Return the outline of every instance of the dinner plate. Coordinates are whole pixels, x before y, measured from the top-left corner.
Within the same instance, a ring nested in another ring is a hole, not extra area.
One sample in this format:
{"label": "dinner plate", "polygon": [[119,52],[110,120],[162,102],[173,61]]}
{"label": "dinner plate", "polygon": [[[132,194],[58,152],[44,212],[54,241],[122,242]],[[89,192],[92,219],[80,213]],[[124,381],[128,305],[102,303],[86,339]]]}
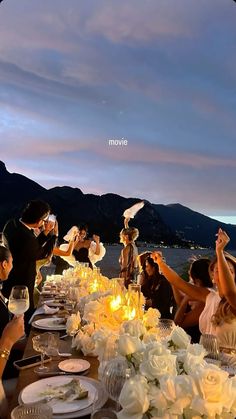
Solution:
{"label": "dinner plate", "polygon": [[65,305],[65,304],[52,300],[45,300],[44,302],[47,306],[52,307],[61,307]]}
{"label": "dinner plate", "polygon": [[83,388],[88,391],[88,397],[79,400],[75,400],[71,402],[68,402],[54,398],[50,401],[46,403],[51,406],[53,410],[53,414],[61,414],[75,412],[86,408],[91,405],[94,401],[96,394],[96,388],[90,383],[84,380],[83,382],[78,377],[68,376],[55,376],[39,380],[29,385],[22,390],[21,397],[24,404],[40,402],[40,400],[45,399],[46,395],[44,394],[47,389],[51,386],[55,387],[64,385],[68,383],[74,378],[80,381]]}
{"label": "dinner plate", "polygon": [[83,359],[75,359],[71,358],[73,359],[62,360],[64,361],[59,362],[58,366],[60,370],[71,373],[76,373],[80,372],[85,371],[90,367],[90,363],[87,361]]}
{"label": "dinner plate", "polygon": [[[107,395],[103,389],[102,384],[98,381],[94,379],[86,377],[80,376],[80,381],[82,386],[86,382],[92,385],[93,385],[96,391],[96,397],[98,401],[96,403],[96,408],[100,408],[106,403],[107,399]],[[90,415],[92,411],[92,408],[93,404],[90,404],[89,406],[81,410],[78,410],[74,412],[70,412],[61,414],[53,414],[53,419],[74,419],[88,415]],[[19,400],[19,404],[23,404],[24,403],[22,399],[22,392],[25,390],[22,390],[19,395],[18,402]],[[72,380],[73,377],[77,377],[79,376],[75,376],[71,375],[66,377],[68,378],[69,376]],[[61,376],[57,378],[59,378],[61,383]],[[40,383],[42,380],[41,378]]]}
{"label": "dinner plate", "polygon": [[36,328],[46,330],[65,330],[66,328],[66,324],[61,324],[62,318],[58,317],[52,317],[50,318],[45,318],[37,320],[32,322],[32,325]]}

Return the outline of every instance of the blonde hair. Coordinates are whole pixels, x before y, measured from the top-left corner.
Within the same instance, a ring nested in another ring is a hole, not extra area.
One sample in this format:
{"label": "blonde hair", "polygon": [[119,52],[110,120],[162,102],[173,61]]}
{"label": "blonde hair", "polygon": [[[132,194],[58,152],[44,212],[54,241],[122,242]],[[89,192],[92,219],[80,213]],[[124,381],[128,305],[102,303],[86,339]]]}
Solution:
{"label": "blonde hair", "polygon": [[[223,297],[220,302],[215,313],[212,317],[211,321],[214,326],[218,326],[224,323],[224,322],[228,323],[232,322],[235,318],[236,317],[234,313],[232,312],[230,304],[228,302],[225,297]],[[236,278],[236,258],[230,254],[226,252],[224,252],[225,260],[231,262],[234,267],[235,275]],[[212,272],[214,265],[217,261],[216,257],[211,263],[209,268]]]}
{"label": "blonde hair", "polygon": [[139,234],[139,230],[137,228],[133,227],[129,227],[127,228],[123,228],[120,233],[120,236],[126,236],[124,235],[128,236],[128,237],[130,241],[134,241],[138,238]]}

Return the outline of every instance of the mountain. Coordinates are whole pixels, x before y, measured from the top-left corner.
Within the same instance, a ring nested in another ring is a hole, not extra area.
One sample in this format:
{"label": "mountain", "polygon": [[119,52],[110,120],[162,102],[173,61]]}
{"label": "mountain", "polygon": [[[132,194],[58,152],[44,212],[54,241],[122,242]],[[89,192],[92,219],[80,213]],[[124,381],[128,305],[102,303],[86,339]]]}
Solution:
{"label": "mountain", "polygon": [[[8,172],[4,163],[0,161],[0,188],[1,192],[0,213],[0,232],[7,220],[20,215],[25,204],[32,199],[42,199],[48,202],[58,219],[61,237],[73,225],[84,223],[88,224],[90,234],[99,234],[103,242],[119,242],[119,233],[123,226],[123,213],[125,209],[141,200],[137,198],[127,198],[111,193],[102,195],[84,194],[80,189],[66,186],[47,189],[22,175]],[[214,246],[215,234],[220,226],[226,230],[231,238],[231,247],[236,249],[236,226],[219,222],[179,204],[171,204],[167,205],[155,204],[146,201],[144,206],[130,223],[138,228],[140,233],[140,240],[155,243],[163,243],[169,245],[191,246],[193,244],[208,247]]]}
{"label": "mountain", "polygon": [[209,247],[214,246],[215,236],[220,226],[227,231],[231,239],[230,244],[230,248],[236,249],[236,226],[231,224],[225,224],[190,209],[180,204],[176,204],[162,205],[154,204],[155,209],[160,215],[165,223],[181,238],[187,240],[192,240],[201,245]]}

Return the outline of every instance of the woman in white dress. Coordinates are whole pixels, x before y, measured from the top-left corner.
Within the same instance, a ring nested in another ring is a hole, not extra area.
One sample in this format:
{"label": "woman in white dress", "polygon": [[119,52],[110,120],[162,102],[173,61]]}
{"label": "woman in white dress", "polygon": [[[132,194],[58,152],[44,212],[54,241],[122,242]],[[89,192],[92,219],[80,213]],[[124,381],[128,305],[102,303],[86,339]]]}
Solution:
{"label": "woman in white dress", "polygon": [[[213,334],[218,336],[220,346],[224,347],[230,351],[236,347],[236,288],[235,284],[236,260],[233,256],[225,252],[224,249],[230,239],[225,232],[219,229],[216,242],[216,253],[217,259],[211,263],[211,270],[213,277],[213,281],[217,284],[218,291],[213,289],[206,288],[185,282],[179,275],[166,264],[162,257],[161,252],[154,252],[152,255],[153,259],[158,263],[161,271],[170,283],[193,299],[204,302],[205,306],[199,318],[199,327],[202,334]],[[226,329],[227,331],[227,340],[226,337]],[[226,345],[226,339],[228,343]]]}
{"label": "woman in white dress", "polygon": [[231,255],[227,254],[224,250],[230,239],[226,232],[220,229],[219,230],[216,242],[216,249],[217,263],[214,264],[214,281],[216,282],[221,298],[216,311],[213,316],[212,323],[215,328],[217,338],[221,352],[226,355],[224,357],[228,364],[236,366],[236,284],[235,280],[236,276],[236,258]]}

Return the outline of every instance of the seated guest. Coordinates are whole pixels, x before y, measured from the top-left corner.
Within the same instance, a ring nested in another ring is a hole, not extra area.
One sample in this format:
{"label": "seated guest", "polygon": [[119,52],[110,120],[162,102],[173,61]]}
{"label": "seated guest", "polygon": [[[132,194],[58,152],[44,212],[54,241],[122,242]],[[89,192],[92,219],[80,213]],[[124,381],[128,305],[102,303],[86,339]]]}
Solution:
{"label": "seated guest", "polygon": [[212,334],[217,335],[221,346],[225,348],[231,350],[233,346],[235,352],[236,340],[235,338],[236,334],[235,330],[236,324],[236,287],[235,283],[236,271],[236,258],[223,251],[230,239],[225,232],[219,229],[218,234],[218,238],[216,241],[216,259],[210,264],[210,271],[213,276],[213,281],[216,285],[218,289],[217,291],[212,288],[208,288],[192,284],[185,281],[173,270],[169,267],[163,259],[161,252],[154,252],[151,257],[158,263],[160,268],[170,283],[195,300],[201,301],[205,303],[204,308],[199,318],[199,327],[202,334]]}
{"label": "seated guest", "polygon": [[138,271],[139,271],[137,275],[137,283],[142,286],[145,279],[144,269],[146,257],[151,256],[152,252],[148,251],[147,251],[138,255],[137,257]]}
{"label": "seated guest", "polygon": [[[23,211],[20,219],[13,219],[7,222],[4,228],[3,232],[6,239],[13,258],[13,268],[9,275],[9,280],[3,286],[3,290],[6,297],[9,296],[11,289],[14,285],[24,285],[28,287],[30,300],[30,309],[25,313],[26,326],[33,312],[34,308],[33,296],[36,273],[36,261],[43,258],[47,257],[51,252],[55,242],[56,236],[53,231],[54,223],[46,221],[50,211],[49,205],[43,201],[36,200],[29,202]],[[42,232],[36,237],[34,233],[34,229],[40,228],[44,226]]]}
{"label": "seated guest", "polygon": [[[175,315],[174,319],[175,323],[185,329],[192,339],[192,343],[198,343],[200,338],[199,322],[199,318],[205,306],[204,302],[200,301],[193,301],[188,295],[184,295],[180,303]],[[206,258],[201,258],[192,262],[189,271],[189,277],[191,282],[197,286],[207,287],[209,289],[213,288],[213,284],[210,277],[209,270],[210,260]],[[174,296],[176,296],[176,291],[178,290],[174,290]]]}
{"label": "seated guest", "polygon": [[166,279],[159,271],[159,267],[149,255],[145,260],[143,267],[144,276],[144,280],[142,285],[141,290],[143,294],[146,298],[146,308],[150,307],[155,308],[159,310],[162,318],[173,318],[172,312],[173,306],[173,295],[172,290],[170,285]]}
{"label": "seated guest", "polygon": [[[0,291],[0,417],[2,418],[6,417],[7,411],[7,405],[4,390],[3,390],[1,378],[2,378],[4,370],[6,365],[11,367],[8,375],[6,367],[5,374],[5,378],[11,378],[14,372],[12,365],[13,360],[18,358],[22,356],[22,352],[17,352],[12,350],[13,346],[24,334],[24,323],[23,316],[18,316],[9,321],[9,314],[7,306],[7,302],[5,298]],[[0,246],[0,280],[1,282],[6,280],[12,268],[12,257],[10,251],[4,246]],[[16,357],[13,356],[15,352]]]}

